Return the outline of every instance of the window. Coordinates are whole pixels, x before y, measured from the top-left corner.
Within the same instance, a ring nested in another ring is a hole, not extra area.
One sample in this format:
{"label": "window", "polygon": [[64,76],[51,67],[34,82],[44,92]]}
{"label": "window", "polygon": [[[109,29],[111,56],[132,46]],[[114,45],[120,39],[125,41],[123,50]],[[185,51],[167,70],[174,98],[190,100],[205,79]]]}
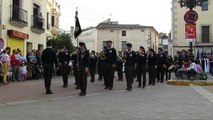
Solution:
{"label": "window", "polygon": [[122,36],[126,36],[126,31],[124,29],[122,32]]}
{"label": "window", "polygon": [[210,32],[209,34],[210,30],[210,27],[208,26],[202,26],[202,41],[203,43],[207,43],[210,42]]}
{"label": "window", "polygon": [[126,47],[127,41],[122,41],[121,49],[122,51],[126,51],[127,48]]}
{"label": "window", "polygon": [[204,0],[202,3],[202,8],[201,6],[202,10],[203,11],[208,11],[208,0]]}
{"label": "window", "polygon": [[56,17],[52,16],[52,25],[54,28],[55,24],[55,18]]}

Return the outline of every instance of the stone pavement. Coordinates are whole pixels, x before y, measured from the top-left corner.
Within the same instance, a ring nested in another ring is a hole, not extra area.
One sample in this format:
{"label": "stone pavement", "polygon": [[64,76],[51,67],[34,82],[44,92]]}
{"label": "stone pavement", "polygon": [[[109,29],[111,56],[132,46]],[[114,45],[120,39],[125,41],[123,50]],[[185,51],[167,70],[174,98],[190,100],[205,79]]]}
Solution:
{"label": "stone pavement", "polygon": [[125,90],[126,86],[126,82],[114,81],[114,91],[104,90],[103,81],[97,81],[93,83],[88,82],[88,92],[87,96],[81,97],[78,96],[79,90],[75,90],[75,86],[73,84],[73,77],[70,77],[69,85],[68,88],[62,88],[62,80],[60,76],[57,76],[53,81],[52,85],[53,95],[45,95],[44,92],[43,80],[36,80],[14,83],[8,84],[10,85],[0,87],[0,120],[212,120],[213,116],[213,97],[212,86],[205,87],[195,86],[173,86],[162,83],[157,83],[156,86],[147,86],[145,89],[137,88],[137,82],[134,82],[133,91],[130,92]]}
{"label": "stone pavement", "polygon": [[1,106],[0,112],[0,116],[1,120],[212,120],[213,116],[213,103],[209,101],[195,90],[191,86],[172,86],[164,84],[159,84],[155,86],[150,86],[145,89],[134,89],[131,92],[123,90],[121,91],[114,91],[95,94],[89,94],[83,97],[76,96],[72,97],[64,97],[59,99],[51,100],[46,100],[33,103]]}

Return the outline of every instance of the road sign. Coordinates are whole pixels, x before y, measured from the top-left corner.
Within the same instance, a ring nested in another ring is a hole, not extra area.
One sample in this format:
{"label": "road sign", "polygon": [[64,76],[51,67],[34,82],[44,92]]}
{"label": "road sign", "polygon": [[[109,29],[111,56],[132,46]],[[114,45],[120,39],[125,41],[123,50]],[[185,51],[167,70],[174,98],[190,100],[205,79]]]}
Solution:
{"label": "road sign", "polygon": [[190,10],[186,12],[184,16],[184,19],[186,23],[195,23],[198,19],[198,13],[197,12],[193,10]]}
{"label": "road sign", "polygon": [[196,24],[194,23],[186,23],[185,26],[185,39],[190,42],[193,42],[196,38]]}

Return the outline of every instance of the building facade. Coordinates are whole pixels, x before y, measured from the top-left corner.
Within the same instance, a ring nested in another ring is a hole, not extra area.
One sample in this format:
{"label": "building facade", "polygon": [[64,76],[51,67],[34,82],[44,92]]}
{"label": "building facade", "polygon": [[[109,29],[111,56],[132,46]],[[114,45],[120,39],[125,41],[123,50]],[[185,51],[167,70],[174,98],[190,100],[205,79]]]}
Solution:
{"label": "building facade", "polygon": [[59,33],[59,25],[60,21],[59,19],[61,15],[60,5],[58,4],[56,0],[47,0],[47,10],[46,15],[47,13],[47,18],[46,18],[47,20],[46,25],[47,23],[46,30],[47,28],[46,34],[47,32],[47,39],[50,39],[56,37]]}
{"label": "building facade", "polygon": [[[212,39],[213,34],[212,30],[213,30],[212,26],[213,22],[213,1],[208,0],[204,0],[204,1],[201,7],[197,7],[193,9],[193,10],[197,12],[199,16],[197,21],[196,24],[196,39],[193,43],[193,53],[195,53],[199,50],[200,51],[204,51],[209,54],[213,46],[213,37]],[[182,8],[181,8],[179,3],[177,2],[180,0],[172,0],[172,24],[171,39],[173,47],[173,49],[171,49],[173,53],[176,53],[176,51],[179,51],[183,49],[189,50],[189,40],[188,42],[185,38],[185,27],[184,14],[190,9]]]}
{"label": "building facade", "polygon": [[1,12],[1,25],[0,36],[3,40],[4,42],[4,46],[0,49],[3,49],[8,46],[9,48],[10,46],[12,50],[18,48],[22,50],[22,54],[26,55],[27,52],[32,50],[33,49],[41,50],[45,48],[46,47],[47,33],[47,29],[49,20],[47,20],[47,6],[48,0],[1,0],[1,8],[0,6]]}
{"label": "building facade", "polygon": [[95,27],[91,27],[83,30],[83,31],[79,37],[79,41],[82,41],[86,43],[88,49],[90,50],[94,50],[98,52],[102,51],[104,46],[106,45],[106,41],[111,40],[113,43],[113,47],[118,51],[125,51],[126,49],[126,44],[131,42],[133,46],[133,50],[138,51],[140,46],[144,46],[145,49],[152,48],[156,50],[157,50],[159,42],[159,33],[151,26],[146,26],[127,24],[120,24],[117,22],[108,20],[101,23]]}

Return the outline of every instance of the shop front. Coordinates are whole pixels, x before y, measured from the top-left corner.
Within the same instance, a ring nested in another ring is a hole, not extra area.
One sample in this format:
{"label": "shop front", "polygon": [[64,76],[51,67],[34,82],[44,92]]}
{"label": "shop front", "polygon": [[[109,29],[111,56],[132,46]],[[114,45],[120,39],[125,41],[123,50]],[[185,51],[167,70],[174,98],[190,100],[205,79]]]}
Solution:
{"label": "shop front", "polygon": [[26,52],[25,49],[25,42],[24,40],[29,38],[29,35],[28,34],[13,30],[8,30],[7,33],[8,33],[8,37],[7,46],[11,48],[11,50],[18,49],[20,49],[21,50],[23,55],[27,54],[24,52]]}

